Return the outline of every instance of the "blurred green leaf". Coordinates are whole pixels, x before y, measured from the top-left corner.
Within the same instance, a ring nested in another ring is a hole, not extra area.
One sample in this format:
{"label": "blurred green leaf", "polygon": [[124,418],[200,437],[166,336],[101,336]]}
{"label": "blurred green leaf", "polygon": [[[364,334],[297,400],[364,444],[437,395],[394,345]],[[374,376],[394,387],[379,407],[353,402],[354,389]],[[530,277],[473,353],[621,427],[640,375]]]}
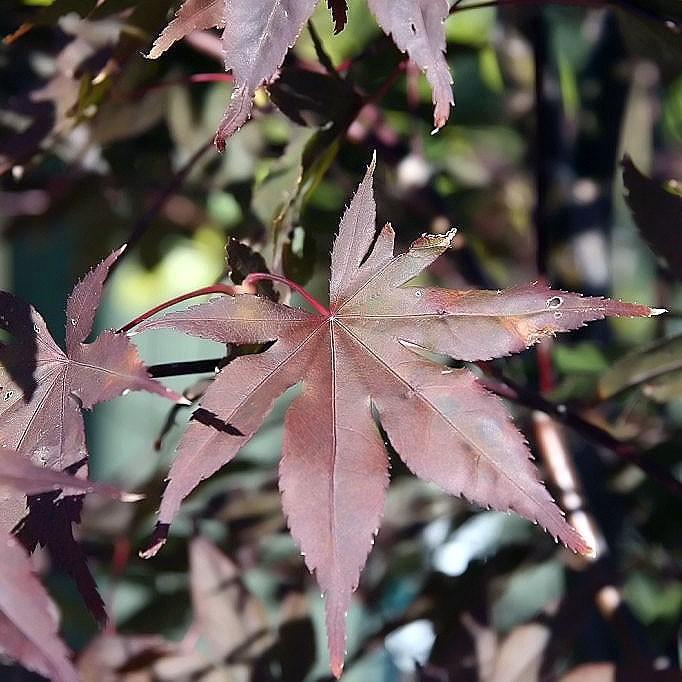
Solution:
{"label": "blurred green leaf", "polygon": [[503,631],[528,620],[542,611],[550,602],[561,599],[564,591],[564,569],[558,561],[554,560],[520,569],[511,575],[505,586],[501,595],[494,604],[492,610],[492,619],[495,627]]}
{"label": "blurred green leaf", "polygon": [[292,230],[291,238],[284,244],[282,258],[284,274],[291,280],[301,284],[306,284],[312,276],[315,269],[317,252],[315,241],[313,237],[309,232],[305,232],[299,225]]}
{"label": "blurred green leaf", "polygon": [[653,344],[627,355],[616,362],[599,378],[599,396],[606,400],[630,388],[640,387],[644,394],[660,402],[682,397],[682,334]]}

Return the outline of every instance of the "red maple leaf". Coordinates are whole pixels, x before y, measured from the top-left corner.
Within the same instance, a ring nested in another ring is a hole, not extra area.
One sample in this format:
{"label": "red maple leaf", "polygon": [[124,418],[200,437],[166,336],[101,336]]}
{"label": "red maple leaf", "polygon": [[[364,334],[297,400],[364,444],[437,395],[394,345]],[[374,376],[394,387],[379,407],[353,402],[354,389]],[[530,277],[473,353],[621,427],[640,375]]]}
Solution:
{"label": "red maple leaf", "polygon": [[405,252],[394,256],[394,233],[389,224],[375,235],[375,205],[372,189],[373,163],[343,217],[332,255],[329,309],[315,302],[313,313],[247,294],[221,298],[141,324],[138,330],[172,328],[203,338],[240,344],[276,342],[262,354],[239,357],[222,370],[202,400],[202,409],[216,415],[226,428],[213,428],[193,420],[180,443],[160,509],[156,541],[144,556],[152,556],[163,542],[167,528],[183,500],[195,486],[231,460],[260,427],[277,397],[299,382],[303,387],[286,414],[280,480],[284,509],[291,531],[324,592],[331,664],[334,675],[341,675],[344,657],[346,612],[379,525],[389,479],[387,451],[376,422],[380,423],[398,454],[417,476],[483,506],[515,512],[541,526],[576,552],[590,553],[587,543],[567,521],[540,481],[524,438],[512,423],[501,402],[481,387],[470,370],[445,367],[423,356],[422,349],[465,361],[487,360],[517,352],[553,333],[574,329],[604,316],[648,316],[657,312],[645,306],[553,290],[539,283],[503,291],[456,290],[408,285],[450,246],[455,232],[422,236]]}
{"label": "red maple leaf", "polygon": [[[0,344],[0,447],[14,449],[34,464],[58,471],[65,471],[83,478],[87,476],[87,452],[82,411],[130,390],[145,390],[176,400],[182,399],[149,376],[135,348],[125,335],[104,330],[92,343],[84,343],[92,328],[106,278],[110,268],[123,251],[121,247],[85,276],[75,287],[67,302],[66,353],[55,343],[42,317],[33,307],[8,293],[0,291],[0,327],[12,336],[11,344]],[[71,526],[80,520],[81,497],[61,497],[55,492],[30,498],[28,516],[23,519],[17,533],[26,547],[32,551],[37,544],[47,545],[53,554],[75,578],[88,606],[99,621],[106,619],[102,603],[81,551],[72,534]],[[26,513],[26,495],[15,491],[5,493],[0,486],[0,496],[3,500],[0,529],[9,532]]]}

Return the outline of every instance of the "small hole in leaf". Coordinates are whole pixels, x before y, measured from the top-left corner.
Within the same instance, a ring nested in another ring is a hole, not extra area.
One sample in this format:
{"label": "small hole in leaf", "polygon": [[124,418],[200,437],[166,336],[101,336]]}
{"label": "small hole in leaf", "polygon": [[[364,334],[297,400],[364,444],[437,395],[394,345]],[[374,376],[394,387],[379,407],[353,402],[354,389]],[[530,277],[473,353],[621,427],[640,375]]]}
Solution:
{"label": "small hole in leaf", "polygon": [[417,31],[416,27],[414,23],[411,23],[410,25],[410,29],[412,32],[412,33],[416,35]]}
{"label": "small hole in leaf", "polygon": [[554,313],[554,317],[557,319],[560,319],[562,317],[563,313],[557,311],[557,312]]}
{"label": "small hole in leaf", "polygon": [[423,296],[423,292],[421,290],[417,289],[416,291],[415,289],[415,297],[420,298]]}
{"label": "small hole in leaf", "polygon": [[556,296],[551,298],[546,301],[546,304],[549,309],[553,309],[557,308],[561,306],[563,302],[562,298],[558,296]]}

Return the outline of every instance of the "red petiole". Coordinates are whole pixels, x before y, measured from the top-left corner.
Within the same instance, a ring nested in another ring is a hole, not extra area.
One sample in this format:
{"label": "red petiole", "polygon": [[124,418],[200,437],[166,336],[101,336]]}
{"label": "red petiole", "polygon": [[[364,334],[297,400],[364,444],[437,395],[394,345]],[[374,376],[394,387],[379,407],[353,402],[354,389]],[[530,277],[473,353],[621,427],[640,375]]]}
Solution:
{"label": "red petiole", "polygon": [[251,293],[249,290],[259,281],[268,280],[283,284],[300,295],[306,301],[323,317],[329,317],[331,313],[328,309],[316,300],[305,288],[283,276],[269,273],[251,273],[244,280],[241,286],[218,284],[201,288],[173,298],[150,309],[135,318],[119,329],[116,333],[126,333],[145,320],[159,312],[181,302],[200,296],[214,294],[225,294],[233,296],[242,293]]}
{"label": "red petiole", "polygon": [[222,284],[211,285],[176,297],[158,305],[143,313],[119,329],[116,333],[126,333],[145,320],[157,313],[176,304],[199,296],[211,294],[222,294],[235,295],[237,292],[234,286]]}
{"label": "red petiole", "polygon": [[283,284],[300,295],[306,301],[307,301],[314,310],[324,317],[328,317],[332,314],[328,309],[316,300],[305,288],[283,276],[274,274],[264,273],[251,273],[244,279],[243,286],[247,287],[259,281],[268,280]]}

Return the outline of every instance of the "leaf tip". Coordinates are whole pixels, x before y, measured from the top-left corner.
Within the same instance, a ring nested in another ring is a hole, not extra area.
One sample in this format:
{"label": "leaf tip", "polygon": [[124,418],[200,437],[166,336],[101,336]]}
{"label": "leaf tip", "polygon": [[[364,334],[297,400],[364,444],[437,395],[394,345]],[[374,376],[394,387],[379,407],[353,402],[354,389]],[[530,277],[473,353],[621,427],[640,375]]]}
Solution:
{"label": "leaf tip", "polygon": [[580,548],[579,553],[586,558],[593,560],[597,558],[597,552],[596,548],[586,543]]}
{"label": "leaf tip", "polygon": [[657,316],[668,313],[669,312],[667,309],[663,308],[649,308],[649,317],[656,316]]}
{"label": "leaf tip", "polygon": [[157,523],[157,524],[152,535],[151,541],[149,545],[146,549],[140,551],[138,554],[142,559],[150,559],[154,557],[166,543],[168,536],[169,528],[169,524],[165,523]]}
{"label": "leaf tip", "polygon": [[343,673],[344,665],[343,660],[333,660],[330,665],[331,671],[335,679],[340,679]]}

